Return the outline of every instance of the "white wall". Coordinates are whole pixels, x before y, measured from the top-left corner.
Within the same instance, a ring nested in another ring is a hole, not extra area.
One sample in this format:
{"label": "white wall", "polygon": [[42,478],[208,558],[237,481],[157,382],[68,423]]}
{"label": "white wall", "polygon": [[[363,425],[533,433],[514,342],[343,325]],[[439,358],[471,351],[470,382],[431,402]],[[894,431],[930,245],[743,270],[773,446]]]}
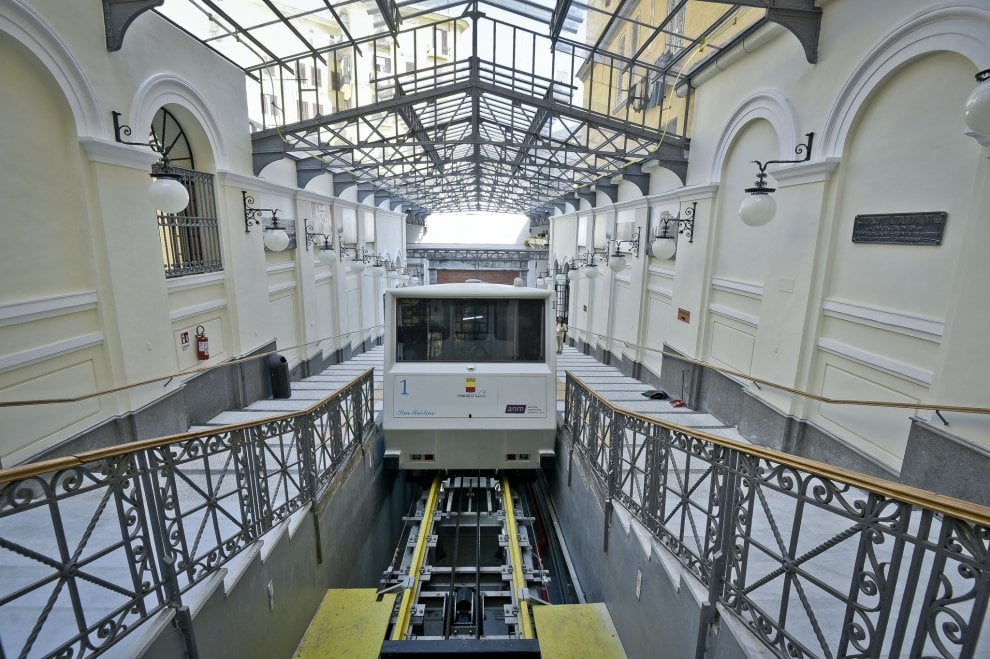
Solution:
{"label": "white wall", "polygon": [[[79,433],[172,394],[198,365],[194,345],[184,349],[179,338],[202,324],[210,338],[211,365],[240,357],[274,340],[292,365],[347,344],[341,328],[358,330],[352,342],[375,334],[381,302],[380,292],[354,285],[341,266],[322,266],[305,246],[305,223],[319,204],[333,214],[332,179],[320,176],[309,191],[297,189],[294,165],[286,160],[270,164],[260,178],[253,175],[243,72],[148,11],[129,28],[121,52],[106,52],[101,10],[86,3],[10,0],[0,5],[0,56],[3,60],[0,111],[0,198],[4,199],[3,227],[12,238],[0,243],[0,401],[82,396],[122,386],[121,391],[76,402],[0,409],[0,460],[5,467],[16,464]],[[115,143],[110,112],[119,111],[133,141],[143,142],[153,115],[164,105],[178,118],[190,141],[197,169],[214,174],[223,271],[165,280],[154,209],[147,195],[150,167],[157,157],[149,148]],[[263,250],[261,226],[245,231],[243,190],[255,198],[255,207],[279,208],[282,222],[297,229],[298,248],[276,254]],[[403,227],[394,214],[349,203],[350,211],[383,215],[375,242],[401,245]]]}
{"label": "white wall", "polygon": [[[620,274],[577,283],[578,304],[591,298],[590,313],[572,316],[571,327],[607,333],[625,343],[638,336],[639,352],[615,342],[611,346],[658,372],[661,359],[649,349],[667,345],[710,364],[831,398],[990,406],[982,378],[990,358],[978,337],[990,333],[989,292],[990,262],[976,255],[987,243],[990,179],[988,149],[964,133],[960,109],[975,84],[973,74],[990,60],[990,7],[976,2],[874,1],[869,8],[850,0],[825,2],[818,64],[808,64],[797,38],[777,26],[766,27],[754,50],[723,70],[708,70],[696,85],[688,181],[684,187],[665,169],[653,171],[649,197],[623,196],[613,206],[599,195],[595,216],[633,214],[641,224],[648,206],[675,214],[697,200],[694,244],[679,243],[674,260],[633,262]],[[928,411],[831,405],[765,388],[750,391],[784,414],[807,420],[895,469],[903,456],[911,414],[930,418]],[[950,216],[941,246],[852,244],[852,221],[857,214],[944,211]],[[736,212],[758,170],[751,161],[798,159],[793,150],[811,130],[816,134],[809,163],[769,167],[779,212],[770,224],[756,228],[743,225]],[[985,415],[951,415],[949,432],[990,449],[990,422]],[[553,217],[552,252],[569,248],[578,214]],[[678,308],[690,313],[689,323],[677,319]]]}

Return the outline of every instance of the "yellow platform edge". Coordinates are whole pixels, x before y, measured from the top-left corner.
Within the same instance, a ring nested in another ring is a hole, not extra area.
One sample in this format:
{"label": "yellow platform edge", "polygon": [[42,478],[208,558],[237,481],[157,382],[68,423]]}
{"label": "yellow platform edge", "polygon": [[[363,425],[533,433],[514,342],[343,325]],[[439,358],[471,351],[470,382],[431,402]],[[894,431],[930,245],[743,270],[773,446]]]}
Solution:
{"label": "yellow platform edge", "polygon": [[293,659],[370,658],[378,657],[394,607],[395,593],[387,594],[378,602],[376,588],[361,589],[332,589],[327,592],[294,654]]}
{"label": "yellow platform edge", "polygon": [[605,603],[592,604],[536,606],[532,609],[536,625],[536,631],[541,653],[542,659],[626,659],[625,653]]}

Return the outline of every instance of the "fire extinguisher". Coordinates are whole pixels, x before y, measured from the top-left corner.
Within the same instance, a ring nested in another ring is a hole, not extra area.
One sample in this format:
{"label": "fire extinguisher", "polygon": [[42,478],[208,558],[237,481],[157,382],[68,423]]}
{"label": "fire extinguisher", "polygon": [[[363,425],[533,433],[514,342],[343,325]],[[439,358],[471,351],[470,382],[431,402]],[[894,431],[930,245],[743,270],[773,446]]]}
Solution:
{"label": "fire extinguisher", "polygon": [[209,349],[209,339],[205,333],[205,329],[202,325],[198,325],[196,329],[196,351],[197,359],[201,361],[207,360],[210,358]]}

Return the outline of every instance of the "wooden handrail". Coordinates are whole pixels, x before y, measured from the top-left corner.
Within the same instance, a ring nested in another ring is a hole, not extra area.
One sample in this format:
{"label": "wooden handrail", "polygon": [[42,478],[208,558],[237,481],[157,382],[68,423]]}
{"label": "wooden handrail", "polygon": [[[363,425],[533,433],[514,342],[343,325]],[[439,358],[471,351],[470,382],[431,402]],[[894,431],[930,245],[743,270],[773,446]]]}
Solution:
{"label": "wooden handrail", "polygon": [[566,376],[575,381],[601,404],[615,412],[744,453],[764,458],[814,475],[848,484],[880,495],[986,527],[990,527],[990,507],[875,477],[814,460],[808,459],[765,447],[740,442],[627,410],[607,400],[579,378],[568,371]]}
{"label": "wooden handrail", "polygon": [[260,420],[214,427],[207,431],[188,432],[169,436],[139,440],[105,448],[82,452],[78,454],[51,459],[0,470],[0,484],[37,476],[52,472],[81,466],[87,463],[125,455],[133,452],[157,448],[197,438],[241,430],[261,424],[287,420],[311,414],[318,408],[336,397],[344,394],[346,390],[373,373],[374,368],[370,367],[332,393],[302,410],[269,417]]}

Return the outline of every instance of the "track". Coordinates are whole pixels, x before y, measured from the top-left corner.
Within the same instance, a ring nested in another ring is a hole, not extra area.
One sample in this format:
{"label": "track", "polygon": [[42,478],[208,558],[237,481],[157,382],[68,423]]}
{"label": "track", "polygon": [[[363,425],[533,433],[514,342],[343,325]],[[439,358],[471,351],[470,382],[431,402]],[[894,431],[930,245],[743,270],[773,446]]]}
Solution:
{"label": "track", "polygon": [[531,483],[514,487],[508,478],[479,473],[437,476],[405,519],[406,528],[392,564],[383,576],[383,591],[401,591],[382,656],[425,652],[431,647],[447,653],[454,646],[473,651],[526,654],[537,648],[530,603],[548,600],[550,577],[541,560],[540,547],[546,545],[544,524],[527,513],[538,509],[529,498],[536,496]]}

